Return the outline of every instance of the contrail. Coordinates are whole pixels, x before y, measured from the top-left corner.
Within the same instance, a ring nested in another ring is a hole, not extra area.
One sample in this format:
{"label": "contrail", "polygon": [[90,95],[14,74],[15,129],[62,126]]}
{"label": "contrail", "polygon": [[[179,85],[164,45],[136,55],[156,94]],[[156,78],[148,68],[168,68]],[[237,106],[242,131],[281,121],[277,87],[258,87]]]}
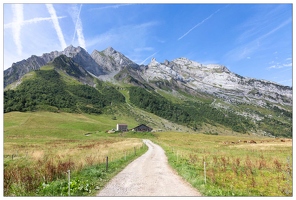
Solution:
{"label": "contrail", "polygon": [[143,61],[139,64],[141,65],[147,60],[152,57],[160,51],[156,52],[148,57]]}
{"label": "contrail", "polygon": [[22,53],[22,46],[20,37],[20,33],[23,20],[23,5],[21,4],[14,4],[12,5],[13,15],[13,22],[12,26],[13,36],[14,43],[16,44],[18,54],[21,55]]}
{"label": "contrail", "polygon": [[[23,5],[21,4],[13,4],[12,6],[13,18],[12,23],[10,23],[4,24],[4,29],[11,28],[12,28],[13,36],[14,43],[16,44],[18,54],[21,55],[22,53],[22,45],[20,35],[21,30],[22,26],[26,25],[43,21],[52,21],[52,19],[51,17],[45,18],[35,18],[27,20],[24,20],[23,13]],[[57,17],[57,19],[64,18],[64,16],[60,16],[62,17]]]}
{"label": "contrail", "polygon": [[203,20],[199,23],[197,24],[182,36],[179,38],[177,39],[180,40],[181,39],[191,32],[192,30],[201,25],[206,21],[211,18],[211,17],[217,13],[221,10],[221,8],[219,9]]}
{"label": "contrail", "polygon": [[[82,5],[81,3],[77,16],[75,16],[76,18],[75,28],[74,35],[72,40],[72,44],[76,35],[76,31],[77,33],[77,34],[79,45],[80,46],[85,49],[86,47],[84,38],[83,31],[82,23],[80,18],[80,14],[82,6]],[[72,18],[74,22],[75,20],[75,19],[72,14]]]}
{"label": "contrail", "polygon": [[[23,26],[24,25],[35,23],[43,21],[52,21],[52,18],[48,17],[49,18],[34,18],[29,20],[25,20],[20,23],[17,23],[18,24]],[[4,24],[4,29],[9,28],[13,28],[13,27],[16,23],[14,22],[10,23]],[[62,17],[57,17],[58,19],[65,18],[65,16],[60,16]]]}
{"label": "contrail", "polygon": [[[75,7],[77,6],[74,6],[72,7],[73,13],[71,11],[70,14],[71,16],[73,21],[75,24],[75,28],[74,33],[71,44],[73,44],[74,40],[76,35],[77,25],[78,18],[80,11],[79,12],[76,17],[75,13],[76,15],[76,12],[75,12],[77,8]],[[76,18],[77,16],[77,19],[74,18]],[[76,20],[76,24],[75,22]]]}
{"label": "contrail", "polygon": [[58,21],[58,17],[57,16],[54,8],[52,4],[46,4],[47,9],[51,16],[52,21],[54,25],[54,27],[57,33],[59,40],[61,44],[62,49],[65,49],[67,47],[64,38],[61,28]]}

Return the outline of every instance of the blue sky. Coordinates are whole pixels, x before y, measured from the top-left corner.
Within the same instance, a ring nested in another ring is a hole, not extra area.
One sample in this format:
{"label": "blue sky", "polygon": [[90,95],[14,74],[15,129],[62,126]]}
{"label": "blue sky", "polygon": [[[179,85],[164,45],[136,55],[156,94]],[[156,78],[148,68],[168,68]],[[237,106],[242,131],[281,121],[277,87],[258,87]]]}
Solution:
{"label": "blue sky", "polygon": [[91,54],[93,50],[101,51],[111,46],[138,64],[148,64],[153,56],[160,62],[169,61],[180,57],[184,57],[205,64],[221,64],[237,74],[253,78],[268,80],[284,85],[292,86],[292,4],[221,4],[216,3],[206,4],[156,4],[152,3],[140,4],[133,3],[119,4],[87,4],[3,4],[3,48],[4,70],[11,67],[12,63],[25,59],[33,55],[41,56],[41,55],[55,50],[60,51],[70,45],[83,47]]}

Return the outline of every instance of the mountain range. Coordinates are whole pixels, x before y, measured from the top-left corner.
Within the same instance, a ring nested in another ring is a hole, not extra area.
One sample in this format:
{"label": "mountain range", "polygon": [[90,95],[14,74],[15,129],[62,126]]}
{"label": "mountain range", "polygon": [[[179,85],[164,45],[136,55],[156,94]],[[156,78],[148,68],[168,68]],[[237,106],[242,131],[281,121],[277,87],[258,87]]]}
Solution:
{"label": "mountain range", "polygon": [[[156,98],[155,103],[166,101],[172,102],[179,105],[193,106],[195,109],[201,105],[216,109],[220,112],[228,112],[224,116],[229,116],[229,112],[247,119],[255,125],[249,128],[244,125],[246,131],[270,135],[280,134],[272,131],[265,126],[272,124],[283,124],[283,126],[288,127],[284,135],[292,137],[292,87],[282,85],[269,81],[244,77],[232,72],[225,66],[214,64],[209,64],[205,65],[185,58],[177,58],[171,61],[166,60],[162,62],[158,62],[154,57],[148,65],[138,65],[121,53],[110,47],[102,51],[95,50],[90,54],[81,47],[73,47],[72,45],[61,51],[54,51],[38,56],[33,55],[29,58],[12,64],[10,68],[4,71],[4,85],[5,91],[17,89],[24,82],[28,79],[28,74],[41,69],[45,66],[52,65],[54,70],[60,73],[61,71],[65,74],[78,82],[89,86],[93,88],[98,88],[98,85],[108,84],[121,93],[120,89],[128,87],[141,89],[150,92],[147,94],[143,91],[139,91],[133,95],[150,95],[152,90],[151,99]],[[164,117],[151,108],[147,109],[139,104],[135,100],[133,104],[142,109],[159,116]],[[185,107],[180,112],[187,112]],[[172,121],[171,118],[163,117]],[[179,122],[176,117],[175,123]],[[132,102],[133,97],[129,96]],[[184,124],[187,121],[183,118]],[[260,126],[260,122],[265,125]],[[192,127],[192,123],[188,123]]]}

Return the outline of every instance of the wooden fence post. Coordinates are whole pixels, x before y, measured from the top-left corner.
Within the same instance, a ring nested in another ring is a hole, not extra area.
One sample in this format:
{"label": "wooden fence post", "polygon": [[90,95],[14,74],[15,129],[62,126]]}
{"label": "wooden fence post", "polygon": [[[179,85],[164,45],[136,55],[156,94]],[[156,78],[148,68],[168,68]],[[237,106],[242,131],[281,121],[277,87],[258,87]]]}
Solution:
{"label": "wooden fence post", "polygon": [[204,162],[204,179],[206,185],[206,162]]}
{"label": "wooden fence post", "polygon": [[70,178],[70,170],[66,171],[68,172],[68,196],[70,196],[70,185],[71,187]]}
{"label": "wooden fence post", "polygon": [[106,171],[108,171],[108,155],[106,158]]}

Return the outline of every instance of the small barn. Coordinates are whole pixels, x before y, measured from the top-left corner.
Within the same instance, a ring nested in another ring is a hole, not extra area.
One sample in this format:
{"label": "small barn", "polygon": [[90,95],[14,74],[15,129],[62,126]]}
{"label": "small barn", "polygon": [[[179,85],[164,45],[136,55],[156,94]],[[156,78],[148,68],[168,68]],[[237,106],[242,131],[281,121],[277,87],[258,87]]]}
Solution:
{"label": "small barn", "polygon": [[134,130],[132,131],[143,132],[151,132],[152,130],[153,129],[149,127],[144,124],[140,124],[142,125],[139,125],[131,130]]}
{"label": "small barn", "polygon": [[116,131],[128,131],[128,127],[127,124],[117,124]]}

